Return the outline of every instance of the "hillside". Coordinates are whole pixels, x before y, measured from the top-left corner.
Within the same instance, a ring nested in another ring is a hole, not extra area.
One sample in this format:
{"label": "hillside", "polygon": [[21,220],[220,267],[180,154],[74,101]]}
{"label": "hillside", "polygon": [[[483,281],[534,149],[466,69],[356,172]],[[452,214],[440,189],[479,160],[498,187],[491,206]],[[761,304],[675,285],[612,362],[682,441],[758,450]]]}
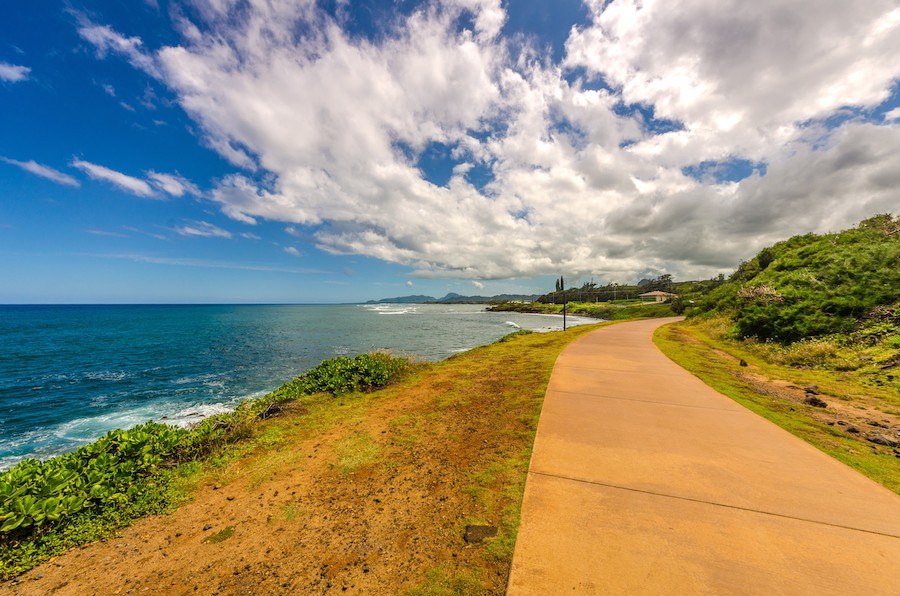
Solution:
{"label": "hillside", "polygon": [[734,322],[733,335],[740,338],[753,338],[788,343],[808,338],[865,332],[874,339],[888,335],[897,339],[900,329],[900,219],[887,215],[879,215],[861,222],[857,227],[842,232],[823,235],[808,234],[794,237],[761,250],[754,258],[742,264],[726,283],[717,288],[700,302],[690,315],[717,313],[725,315]]}

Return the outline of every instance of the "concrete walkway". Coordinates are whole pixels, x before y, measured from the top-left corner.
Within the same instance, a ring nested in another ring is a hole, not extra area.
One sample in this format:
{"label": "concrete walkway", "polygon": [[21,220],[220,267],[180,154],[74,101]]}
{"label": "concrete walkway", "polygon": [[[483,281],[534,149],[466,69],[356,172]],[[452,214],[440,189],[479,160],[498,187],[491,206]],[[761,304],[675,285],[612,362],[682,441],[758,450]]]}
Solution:
{"label": "concrete walkway", "polygon": [[651,342],[652,331],[670,319],[631,322],[600,329],[571,344],[557,359],[546,395],[529,470],[508,595],[604,594],[900,594],[900,497],[721,395],[667,359]]}

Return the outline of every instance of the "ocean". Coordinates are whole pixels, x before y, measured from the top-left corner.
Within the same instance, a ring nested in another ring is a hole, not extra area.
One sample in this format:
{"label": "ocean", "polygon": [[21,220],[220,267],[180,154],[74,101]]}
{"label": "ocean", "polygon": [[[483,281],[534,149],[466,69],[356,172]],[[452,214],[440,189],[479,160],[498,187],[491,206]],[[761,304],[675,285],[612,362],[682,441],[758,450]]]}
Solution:
{"label": "ocean", "polygon": [[[6,470],[25,458],[45,459],[76,448],[118,428],[127,428],[150,420],[186,426],[214,414],[230,410],[243,399],[261,396],[326,359],[384,349],[421,360],[435,361],[493,341],[519,328],[540,331],[560,329],[562,321],[558,316],[487,312],[479,305],[378,305],[132,305],[0,306],[0,470]],[[570,325],[583,324],[594,320],[570,316]]]}

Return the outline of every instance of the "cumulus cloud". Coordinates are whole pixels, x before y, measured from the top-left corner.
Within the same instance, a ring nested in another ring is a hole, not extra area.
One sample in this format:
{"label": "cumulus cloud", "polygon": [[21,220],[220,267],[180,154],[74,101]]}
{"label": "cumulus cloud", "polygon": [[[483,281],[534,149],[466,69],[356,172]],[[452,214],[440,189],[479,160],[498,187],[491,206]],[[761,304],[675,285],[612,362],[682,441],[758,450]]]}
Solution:
{"label": "cumulus cloud", "polygon": [[291,255],[296,256],[301,256],[301,252],[295,247],[292,246],[288,246],[283,249],[284,252]]}
{"label": "cumulus cloud", "polygon": [[[592,274],[609,281],[627,281],[644,272],[673,272],[679,277],[704,276],[730,268],[768,242],[795,233],[843,228],[874,212],[897,209],[890,193],[900,141],[893,110],[875,124],[863,116],[888,98],[900,72],[900,11],[893,0],[848,3],[835,0],[758,1],[721,0],[589,0],[590,20],[572,29],[562,63],[554,64],[524,43],[511,44],[501,36],[506,15],[500,0],[446,0],[423,4],[373,41],[352,36],[311,2],[194,0],[195,22],[179,15],[182,43],[149,51],[140,40],[91,23],[79,31],[102,55],[114,52],[167,85],[198,126],[203,142],[233,164],[236,171],[218,181],[208,195],[229,217],[250,225],[261,219],[279,221],[333,254],[363,254],[410,266],[418,275],[485,279],[554,273]],[[431,178],[426,158],[436,151],[454,163],[448,180]],[[752,170],[741,176],[725,175],[737,164]]]}
{"label": "cumulus cloud", "polygon": [[24,162],[4,157],[0,157],[0,161],[16,166],[31,173],[48,179],[63,185],[75,187],[79,187],[80,183],[75,178],[48,166],[40,164],[32,160]]}
{"label": "cumulus cloud", "polygon": [[473,286],[478,289],[480,290],[484,288],[485,287],[483,283],[478,281],[472,281]]}
{"label": "cumulus cloud", "polygon": [[174,228],[177,233],[184,236],[207,237],[213,237],[229,239],[233,237],[232,233],[211,223],[204,221],[196,221]]}
{"label": "cumulus cloud", "polygon": [[567,44],[566,64],[600,75],[621,93],[623,102],[652,105],[657,116],[683,122],[684,130],[646,139],[636,149],[677,165],[738,155],[764,160],[793,136],[801,122],[824,117],[845,106],[875,106],[887,98],[899,71],[894,57],[900,50],[900,11],[893,0],[874,0],[862,4],[833,0],[760,0],[750,4],[737,0],[696,0],[670,1],[621,0],[613,2],[589,0],[593,24],[573,32]]}
{"label": "cumulus cloud", "polygon": [[0,80],[10,82],[19,82],[27,79],[31,69],[27,67],[19,65],[15,65],[3,62],[0,62]]}
{"label": "cumulus cloud", "polygon": [[73,159],[70,166],[80,169],[93,179],[107,181],[132,194],[143,197],[153,197],[155,193],[152,187],[145,181],[122,173],[100,165],[95,164],[79,159]]}

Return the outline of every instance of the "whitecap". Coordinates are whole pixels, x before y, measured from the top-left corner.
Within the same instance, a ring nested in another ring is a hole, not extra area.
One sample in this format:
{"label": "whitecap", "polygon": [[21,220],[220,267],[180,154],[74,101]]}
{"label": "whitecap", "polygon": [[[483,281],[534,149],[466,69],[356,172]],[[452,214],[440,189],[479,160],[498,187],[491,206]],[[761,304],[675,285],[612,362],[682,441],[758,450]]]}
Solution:
{"label": "whitecap", "polygon": [[130,373],[123,371],[113,371],[108,370],[104,371],[85,373],[84,378],[89,380],[110,381],[120,381],[129,377]]}

